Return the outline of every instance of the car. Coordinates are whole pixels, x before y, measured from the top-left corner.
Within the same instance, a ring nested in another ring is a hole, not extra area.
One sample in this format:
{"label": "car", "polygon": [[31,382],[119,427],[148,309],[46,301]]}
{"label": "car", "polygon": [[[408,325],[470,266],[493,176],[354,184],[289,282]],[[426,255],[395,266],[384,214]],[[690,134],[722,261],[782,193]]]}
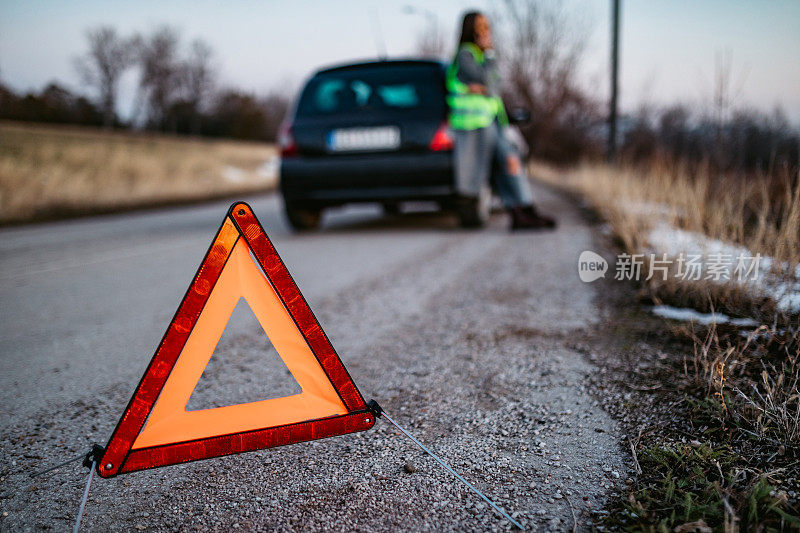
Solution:
{"label": "car", "polygon": [[309,230],[318,227],[323,209],[359,202],[381,203],[387,212],[397,212],[404,201],[433,201],[444,209],[456,211],[463,226],[482,226],[489,217],[485,199],[458,197],[455,187],[452,132],[448,129],[445,78],[446,64],[430,60],[404,59],[355,63],[319,70],[305,84],[293,109],[279,131],[280,157],[279,183],[287,220],[296,230]]}

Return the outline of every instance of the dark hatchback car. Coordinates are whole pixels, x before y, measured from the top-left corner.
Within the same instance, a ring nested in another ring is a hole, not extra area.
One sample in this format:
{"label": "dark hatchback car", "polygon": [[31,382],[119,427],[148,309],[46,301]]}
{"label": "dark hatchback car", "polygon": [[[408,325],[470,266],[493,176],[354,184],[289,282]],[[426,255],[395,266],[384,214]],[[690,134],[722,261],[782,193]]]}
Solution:
{"label": "dark hatchback car", "polygon": [[389,212],[396,212],[402,202],[423,200],[436,202],[445,209],[456,209],[464,226],[481,225],[477,202],[456,198],[453,167],[453,141],[447,126],[447,112],[444,65],[440,62],[420,60],[392,60],[347,65],[318,71],[305,85],[293,113],[282,127],[280,138],[281,150],[280,185],[288,221],[295,229],[311,229],[318,226],[322,209],[357,202],[379,202]]}

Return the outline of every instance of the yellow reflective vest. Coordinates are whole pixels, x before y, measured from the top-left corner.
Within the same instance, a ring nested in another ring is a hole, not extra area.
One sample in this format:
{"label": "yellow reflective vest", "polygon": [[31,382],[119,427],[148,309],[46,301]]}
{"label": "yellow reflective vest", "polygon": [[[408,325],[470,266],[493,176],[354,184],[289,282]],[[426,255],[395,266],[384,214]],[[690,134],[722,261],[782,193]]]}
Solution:
{"label": "yellow reflective vest", "polygon": [[485,56],[482,50],[476,45],[472,43],[463,43],[459,49],[446,74],[447,100],[450,109],[449,118],[450,127],[455,130],[473,130],[488,127],[496,118],[501,125],[508,125],[507,116],[501,99],[497,96],[469,93],[468,85],[458,80],[458,53],[462,50],[468,50],[479,65],[485,64]]}

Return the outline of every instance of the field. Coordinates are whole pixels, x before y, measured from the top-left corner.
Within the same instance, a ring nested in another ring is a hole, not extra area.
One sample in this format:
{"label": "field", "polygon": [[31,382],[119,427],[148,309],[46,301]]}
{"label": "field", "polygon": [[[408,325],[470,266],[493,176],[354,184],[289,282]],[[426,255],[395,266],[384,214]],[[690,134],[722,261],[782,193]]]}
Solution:
{"label": "field", "polygon": [[277,152],[273,144],[182,138],[161,135],[114,132],[85,128],[44,126],[0,121],[0,224],[38,220],[100,212],[107,212],[143,206],[188,202],[267,190],[275,187],[277,178]]}

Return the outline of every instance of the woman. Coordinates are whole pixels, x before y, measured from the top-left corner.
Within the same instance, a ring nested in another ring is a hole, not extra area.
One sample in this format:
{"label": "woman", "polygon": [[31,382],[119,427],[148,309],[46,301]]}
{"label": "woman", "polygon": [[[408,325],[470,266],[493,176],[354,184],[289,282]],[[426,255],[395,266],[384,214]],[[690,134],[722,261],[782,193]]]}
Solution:
{"label": "woman", "polygon": [[[467,209],[462,212],[462,222],[473,225],[482,225],[487,219],[491,195],[489,186],[493,185],[512,217],[511,230],[524,229],[553,228],[556,224],[553,219],[538,214],[533,204],[531,191],[518,154],[507,138],[508,119],[499,92],[499,77],[495,63],[491,30],[488,19],[479,12],[469,12],[464,16],[458,50],[447,74],[448,100],[450,107],[450,127],[455,131],[455,169],[457,189]],[[469,213],[475,213],[471,221]]]}

